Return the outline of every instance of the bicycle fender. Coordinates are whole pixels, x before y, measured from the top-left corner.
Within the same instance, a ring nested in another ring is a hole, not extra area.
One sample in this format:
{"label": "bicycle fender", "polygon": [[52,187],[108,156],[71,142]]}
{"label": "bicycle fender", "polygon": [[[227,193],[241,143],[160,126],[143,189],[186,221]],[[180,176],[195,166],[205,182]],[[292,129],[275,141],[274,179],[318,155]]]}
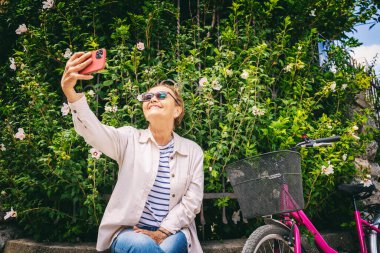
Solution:
{"label": "bicycle fender", "polygon": [[290,231],[290,228],[281,222],[272,218],[264,217],[264,223],[268,225],[275,225],[283,228]]}

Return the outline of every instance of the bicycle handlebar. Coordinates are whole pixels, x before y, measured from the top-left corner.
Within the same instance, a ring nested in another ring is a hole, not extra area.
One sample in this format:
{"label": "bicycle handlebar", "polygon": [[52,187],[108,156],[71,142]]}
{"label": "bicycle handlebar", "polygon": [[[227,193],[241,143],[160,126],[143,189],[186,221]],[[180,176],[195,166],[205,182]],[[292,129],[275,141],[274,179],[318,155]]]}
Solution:
{"label": "bicycle handlebar", "polygon": [[293,150],[297,149],[299,147],[308,147],[323,146],[327,146],[332,145],[333,142],[336,142],[340,140],[340,136],[331,136],[333,137],[321,138],[313,140],[309,139],[305,141],[298,143],[294,148],[293,146]]}
{"label": "bicycle handlebar", "polygon": [[336,142],[340,140],[340,136],[334,136],[330,137],[317,139],[314,141],[317,143],[325,142],[323,143],[328,142]]}

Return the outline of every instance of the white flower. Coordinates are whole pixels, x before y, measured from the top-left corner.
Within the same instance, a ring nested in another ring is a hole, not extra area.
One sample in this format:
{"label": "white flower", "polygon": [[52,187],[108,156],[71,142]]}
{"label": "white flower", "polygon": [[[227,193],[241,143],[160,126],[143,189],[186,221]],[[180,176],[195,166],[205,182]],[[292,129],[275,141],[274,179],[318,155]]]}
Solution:
{"label": "white flower", "polygon": [[214,102],[211,100],[207,101],[206,103],[210,106],[214,105]]}
{"label": "white flower", "polygon": [[342,84],[342,85],[341,89],[344,90],[347,88],[347,84]]}
{"label": "white flower", "polygon": [[105,107],[105,111],[107,112],[111,112],[112,111],[112,107],[107,105]]}
{"label": "white flower", "polygon": [[253,115],[258,116],[262,116],[266,113],[265,112],[264,110],[257,107],[258,106],[254,106],[253,105],[252,110]]}
{"label": "white flower", "polygon": [[232,214],[232,221],[235,223],[233,224],[237,224],[238,221],[240,221],[240,210],[236,211]]}
{"label": "white flower", "polygon": [[143,42],[138,42],[136,45],[137,49],[141,51],[145,49],[145,46]]}
{"label": "white flower", "polygon": [[222,87],[219,82],[218,80],[213,80],[211,84],[212,84],[212,88],[215,90],[219,91]]}
{"label": "white flower", "polygon": [[69,49],[71,48],[66,48],[65,53],[63,55],[64,58],[68,59],[72,56],[73,52]]}
{"label": "white flower", "polygon": [[210,228],[212,229],[210,230],[214,233],[217,226],[217,224],[213,223]]}
{"label": "white flower", "polygon": [[204,87],[207,82],[208,84],[208,81],[206,77],[202,77],[199,81],[199,87],[202,88]]}
{"label": "white flower", "polygon": [[90,97],[94,97],[95,96],[95,92],[93,90],[89,90],[87,93]]}
{"label": "white flower", "polygon": [[15,59],[11,57],[10,56],[9,60],[11,63],[9,67],[13,70],[16,70],[17,66],[16,68]]}
{"label": "white flower", "polygon": [[18,29],[15,30],[16,34],[20,34],[19,35],[28,31],[28,30],[25,24],[21,24],[23,25],[19,25]]}
{"label": "white flower", "polygon": [[334,81],[330,83],[330,89],[334,92],[335,92],[336,86],[336,82]]}
{"label": "white flower", "polygon": [[315,11],[317,10],[314,9],[312,10],[311,10],[309,15],[313,17],[315,17],[316,16]]}
{"label": "white flower", "polygon": [[285,65],[284,70],[286,72],[290,72],[292,70],[293,66],[293,64],[290,64],[286,66]]}
{"label": "white flower", "polygon": [[62,116],[65,116],[69,114],[70,110],[70,108],[68,104],[64,103],[63,102],[63,106],[61,108]]}
{"label": "white flower", "polygon": [[330,161],[328,161],[328,165],[329,163],[328,167],[327,167],[323,165],[321,169],[321,173],[327,175],[335,173],[334,172],[333,166],[334,168],[334,166],[330,164]]}
{"label": "white flower", "polygon": [[357,131],[359,129],[357,125],[355,125],[351,128],[355,131]]}
{"label": "white flower", "polygon": [[13,217],[11,218],[16,218],[17,216],[17,212],[13,210],[13,207],[11,207],[11,210],[5,213],[7,214],[4,216],[4,220],[8,220],[6,219]]}
{"label": "white flower", "polygon": [[226,75],[230,77],[233,75],[233,71],[229,69],[226,69]]}
{"label": "white flower", "polygon": [[99,159],[102,154],[103,153],[99,151],[94,148],[92,148],[91,147],[90,152],[93,158],[98,159]]}
{"label": "white flower", "polygon": [[373,184],[370,178],[372,177],[369,175],[367,175],[367,179],[366,177],[362,182],[364,187],[368,187],[372,185]]}
{"label": "white flower", "polygon": [[108,112],[117,112],[118,108],[117,106],[110,106],[106,105],[105,107],[105,111]]}
{"label": "white flower", "polygon": [[210,173],[213,169],[212,167],[209,167],[209,168]]}
{"label": "white flower", "polygon": [[346,161],[347,159],[347,154],[343,154],[342,157],[343,161]]}
{"label": "white flower", "polygon": [[297,49],[300,51],[302,50],[302,46],[300,44]]}
{"label": "white flower", "polygon": [[54,1],[52,0],[48,0],[41,2],[43,3],[43,7],[41,8],[45,9],[49,9],[53,7],[54,5]]}
{"label": "white flower", "polygon": [[2,196],[6,196],[8,194],[3,190],[2,189],[1,194]]}
{"label": "white flower", "polygon": [[25,138],[25,133],[23,129],[24,128],[18,128],[18,132],[13,136],[16,138],[22,140]]}
{"label": "white flower", "polygon": [[0,150],[2,151],[6,151],[6,148],[4,144],[2,142],[0,145]]}
{"label": "white flower", "polygon": [[247,79],[249,76],[249,74],[247,70],[243,70],[242,74],[239,76],[243,79]]}
{"label": "white flower", "polygon": [[333,127],[331,125],[327,125],[327,128],[330,129]]}

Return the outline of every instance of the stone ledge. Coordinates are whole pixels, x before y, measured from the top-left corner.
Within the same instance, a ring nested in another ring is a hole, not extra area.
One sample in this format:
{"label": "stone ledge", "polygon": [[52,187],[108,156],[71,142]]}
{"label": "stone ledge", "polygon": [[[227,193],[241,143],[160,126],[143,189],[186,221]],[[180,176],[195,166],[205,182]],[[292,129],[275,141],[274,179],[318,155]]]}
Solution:
{"label": "stone ledge", "polygon": [[[76,244],[58,243],[54,244],[46,243],[38,243],[31,240],[25,239],[16,239],[7,241],[4,251],[4,253],[98,253],[95,249],[95,243],[86,243]],[[215,252],[222,253],[236,253],[241,252],[243,246],[245,241],[244,239],[228,239],[230,240],[216,241],[210,241],[202,243],[202,247],[205,253],[211,253]]]}
{"label": "stone ledge", "polygon": [[[26,239],[8,240],[3,253],[98,253],[95,249],[95,243],[84,243],[79,244],[57,243],[53,244],[47,243],[39,243]],[[356,238],[351,232],[341,232],[337,233],[322,233],[327,242],[334,248],[341,251],[350,252],[355,252],[359,249]],[[207,241],[201,243],[204,253],[240,253],[246,239],[227,239],[229,240],[217,241]],[[316,248],[306,244],[305,250],[309,253],[319,252]],[[307,243],[307,239],[303,237],[303,243]]]}

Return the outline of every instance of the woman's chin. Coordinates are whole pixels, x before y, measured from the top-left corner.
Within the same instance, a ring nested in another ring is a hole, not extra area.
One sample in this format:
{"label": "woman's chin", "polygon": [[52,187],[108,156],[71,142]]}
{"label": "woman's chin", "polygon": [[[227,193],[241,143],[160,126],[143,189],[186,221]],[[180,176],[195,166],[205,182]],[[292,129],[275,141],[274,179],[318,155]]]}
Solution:
{"label": "woman's chin", "polygon": [[152,125],[155,126],[153,125],[160,126],[158,125],[168,124],[173,121],[173,120],[161,114],[156,114],[152,115],[149,115],[149,117],[147,117],[147,121]]}

